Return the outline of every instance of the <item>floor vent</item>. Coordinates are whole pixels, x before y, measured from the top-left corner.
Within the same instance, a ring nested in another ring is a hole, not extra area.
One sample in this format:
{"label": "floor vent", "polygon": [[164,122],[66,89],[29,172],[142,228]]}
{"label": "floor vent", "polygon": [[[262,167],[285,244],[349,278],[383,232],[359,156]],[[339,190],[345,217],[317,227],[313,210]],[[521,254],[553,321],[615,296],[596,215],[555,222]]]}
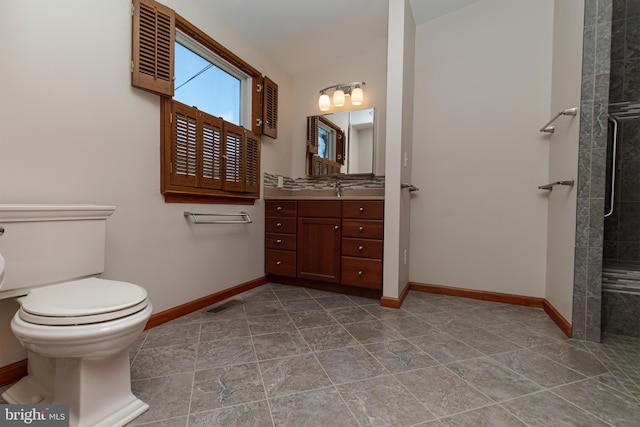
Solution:
{"label": "floor vent", "polygon": [[218,314],[231,308],[244,304],[244,302],[239,300],[232,299],[224,303],[212,308],[206,311],[209,313],[216,314]]}

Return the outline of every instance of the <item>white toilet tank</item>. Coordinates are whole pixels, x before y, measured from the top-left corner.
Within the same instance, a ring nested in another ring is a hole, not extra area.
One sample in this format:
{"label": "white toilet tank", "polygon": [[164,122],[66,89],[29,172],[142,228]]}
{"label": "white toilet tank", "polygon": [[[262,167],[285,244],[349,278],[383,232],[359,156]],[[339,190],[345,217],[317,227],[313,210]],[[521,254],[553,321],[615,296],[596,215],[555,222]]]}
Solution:
{"label": "white toilet tank", "polygon": [[4,259],[4,276],[0,283],[0,299],[24,295],[32,288],[97,275],[104,271],[106,228],[106,220],[114,211],[116,207],[97,205],[34,205],[0,204],[0,254]]}

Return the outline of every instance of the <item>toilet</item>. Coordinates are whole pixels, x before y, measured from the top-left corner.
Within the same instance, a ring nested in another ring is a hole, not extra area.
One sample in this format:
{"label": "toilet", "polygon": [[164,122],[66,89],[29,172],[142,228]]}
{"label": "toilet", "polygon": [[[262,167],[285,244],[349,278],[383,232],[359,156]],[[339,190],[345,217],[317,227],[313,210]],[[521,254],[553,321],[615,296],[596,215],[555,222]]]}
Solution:
{"label": "toilet", "polygon": [[70,426],[123,426],[147,410],[148,406],[131,392],[129,347],[144,329],[152,311],[145,289],[135,284],[98,278],[104,269],[106,222],[116,208],[112,206],[86,205],[0,205],[0,299],[16,298],[20,307],[11,322],[11,330],[28,354],[28,374],[1,395],[8,404],[68,404]]}

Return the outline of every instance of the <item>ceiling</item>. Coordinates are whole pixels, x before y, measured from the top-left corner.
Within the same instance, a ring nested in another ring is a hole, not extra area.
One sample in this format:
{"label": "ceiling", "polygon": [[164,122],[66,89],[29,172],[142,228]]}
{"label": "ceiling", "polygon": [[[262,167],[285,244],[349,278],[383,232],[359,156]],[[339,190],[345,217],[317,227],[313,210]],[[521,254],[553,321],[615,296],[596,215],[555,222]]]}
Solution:
{"label": "ceiling", "polygon": [[[242,32],[250,42],[259,48],[291,74],[302,72],[313,67],[315,62],[324,57],[341,57],[356,49],[364,48],[374,42],[387,37],[388,0],[200,0],[206,5],[212,8],[216,14],[223,14],[227,23]],[[418,25],[479,0],[410,0],[416,23]]]}

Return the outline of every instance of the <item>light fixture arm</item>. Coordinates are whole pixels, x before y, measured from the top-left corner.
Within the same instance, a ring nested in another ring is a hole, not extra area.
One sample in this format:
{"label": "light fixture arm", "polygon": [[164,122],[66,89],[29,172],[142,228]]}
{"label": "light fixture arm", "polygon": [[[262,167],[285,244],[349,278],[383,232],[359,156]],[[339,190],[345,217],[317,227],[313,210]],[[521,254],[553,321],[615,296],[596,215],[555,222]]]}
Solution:
{"label": "light fixture arm", "polygon": [[346,94],[344,95],[350,94],[351,90],[356,87],[362,87],[366,85],[366,83],[364,82],[349,82],[347,83],[343,83],[329,86],[319,91],[320,94],[325,94],[327,91],[332,90],[336,90],[340,89]]}

